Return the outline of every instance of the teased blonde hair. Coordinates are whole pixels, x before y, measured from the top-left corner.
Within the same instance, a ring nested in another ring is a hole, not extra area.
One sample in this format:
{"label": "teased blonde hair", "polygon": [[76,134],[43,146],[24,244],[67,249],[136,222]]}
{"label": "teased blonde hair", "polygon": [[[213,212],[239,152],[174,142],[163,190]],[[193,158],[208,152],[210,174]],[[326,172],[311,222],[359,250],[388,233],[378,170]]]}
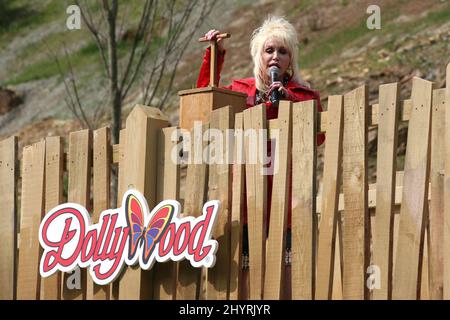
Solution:
{"label": "teased blonde hair", "polygon": [[258,28],[253,32],[250,44],[251,53],[254,64],[253,74],[254,73],[256,88],[261,92],[267,92],[270,85],[269,79],[264,69],[264,63],[262,59],[262,55],[266,41],[270,39],[276,39],[281,41],[288,49],[290,57],[290,72],[291,80],[295,81],[303,85],[308,85],[303,81],[301,80],[297,64],[298,38],[297,33],[292,24],[282,17],[270,16],[263,22],[261,27]]}

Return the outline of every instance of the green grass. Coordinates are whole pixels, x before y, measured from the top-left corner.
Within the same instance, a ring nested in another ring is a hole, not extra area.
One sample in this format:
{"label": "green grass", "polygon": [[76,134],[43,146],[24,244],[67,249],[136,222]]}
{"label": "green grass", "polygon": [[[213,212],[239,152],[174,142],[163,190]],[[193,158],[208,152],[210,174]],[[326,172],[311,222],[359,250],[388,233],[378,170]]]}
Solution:
{"label": "green grass", "polygon": [[304,68],[309,68],[317,65],[325,59],[339,52],[341,52],[344,47],[372,31],[366,28],[366,18],[363,18],[358,25],[349,27],[343,30],[341,30],[337,33],[330,36],[326,39],[320,40],[304,53],[300,51],[300,56],[301,66]]}
{"label": "green grass", "polygon": [[[5,85],[14,85],[30,81],[48,78],[59,74],[58,66],[52,57],[48,57],[38,61],[25,67],[18,75],[6,81]],[[94,43],[89,43],[76,52],[69,55],[70,61],[75,70],[86,65],[91,67],[95,65],[98,59],[97,48]],[[60,61],[62,71],[66,73],[69,69],[69,66],[63,54],[58,57]]]}

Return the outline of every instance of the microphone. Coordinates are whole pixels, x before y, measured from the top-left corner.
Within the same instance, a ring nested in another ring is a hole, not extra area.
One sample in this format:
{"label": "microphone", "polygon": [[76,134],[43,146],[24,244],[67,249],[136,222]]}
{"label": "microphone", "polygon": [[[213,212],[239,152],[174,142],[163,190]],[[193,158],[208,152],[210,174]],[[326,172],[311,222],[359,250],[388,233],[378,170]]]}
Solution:
{"label": "microphone", "polygon": [[[276,66],[273,66],[269,68],[269,72],[271,80],[271,83],[278,81],[279,74],[280,70],[280,68]],[[277,90],[273,90],[271,93],[270,100],[272,103],[274,107],[278,107],[279,101],[279,91]]]}

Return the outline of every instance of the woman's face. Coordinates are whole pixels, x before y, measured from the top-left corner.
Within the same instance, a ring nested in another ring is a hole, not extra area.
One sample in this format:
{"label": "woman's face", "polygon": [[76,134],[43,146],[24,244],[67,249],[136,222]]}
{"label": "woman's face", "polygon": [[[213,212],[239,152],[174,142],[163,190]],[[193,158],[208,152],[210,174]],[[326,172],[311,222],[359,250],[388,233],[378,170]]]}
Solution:
{"label": "woman's face", "polygon": [[266,75],[268,69],[273,66],[277,66],[280,70],[280,80],[284,76],[290,64],[291,55],[287,47],[283,43],[283,42],[275,38],[267,40],[264,45],[262,57],[263,59],[263,65],[265,69]]}

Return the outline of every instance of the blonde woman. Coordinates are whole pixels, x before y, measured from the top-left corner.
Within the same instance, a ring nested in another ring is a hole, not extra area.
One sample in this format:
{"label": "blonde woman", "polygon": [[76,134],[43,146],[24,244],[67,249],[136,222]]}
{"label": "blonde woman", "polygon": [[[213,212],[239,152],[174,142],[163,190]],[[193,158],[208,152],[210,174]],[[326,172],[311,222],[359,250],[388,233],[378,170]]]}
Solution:
{"label": "blonde woman", "polygon": [[[247,94],[246,107],[251,107],[265,103],[267,119],[275,119],[278,115],[278,107],[270,99],[273,91],[278,90],[279,100],[289,100],[295,102],[310,100],[316,100],[318,111],[322,111],[319,94],[317,91],[311,89],[308,84],[301,80],[297,63],[298,41],[297,33],[293,25],[283,18],[271,16],[264,21],[262,25],[253,32],[250,44],[251,55],[253,62],[253,77],[233,80],[231,85],[223,88]],[[205,87],[209,85],[210,75],[210,62],[211,50],[207,48],[203,61],[197,83],[197,87]],[[290,200],[288,206],[288,228],[286,261],[287,269],[287,287],[286,298],[290,298],[290,250],[291,204]],[[248,268],[247,212],[245,207],[243,214],[244,220],[243,258],[244,269]],[[218,49],[218,77],[220,81],[220,73],[224,62],[225,52],[223,39],[217,37]],[[268,175],[268,207],[270,211],[273,180],[273,176]],[[221,31],[213,29],[205,34],[205,38],[209,40],[215,39]],[[278,69],[278,80],[272,82],[269,69],[275,65]],[[326,137],[321,133],[317,138],[318,145],[322,144]],[[292,189],[290,186],[289,197],[291,199]],[[267,149],[270,156],[270,142]],[[245,291],[242,298],[246,297]]]}

